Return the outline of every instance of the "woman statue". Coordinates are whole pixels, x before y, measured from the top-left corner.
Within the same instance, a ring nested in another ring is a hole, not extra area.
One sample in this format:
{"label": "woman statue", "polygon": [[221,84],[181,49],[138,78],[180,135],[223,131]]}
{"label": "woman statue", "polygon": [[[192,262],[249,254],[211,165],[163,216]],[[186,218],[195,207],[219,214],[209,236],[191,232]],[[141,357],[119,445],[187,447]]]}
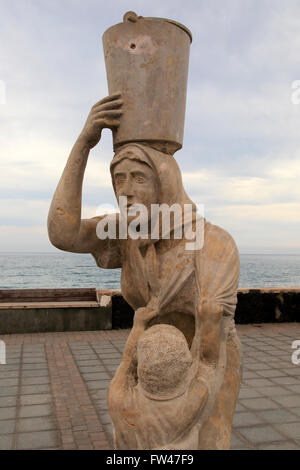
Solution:
{"label": "woman statue", "polygon": [[[229,449],[231,426],[241,380],[240,361],[240,346],[235,329],[234,320],[239,272],[239,258],[235,243],[227,232],[203,220],[202,226],[204,241],[203,246],[194,250],[186,250],[187,238],[175,236],[176,222],[172,222],[167,234],[163,231],[159,217],[155,222],[158,226],[158,236],[154,238],[117,238],[99,239],[96,232],[97,224],[104,218],[81,219],[82,187],[84,173],[90,149],[99,142],[103,128],[117,129],[122,112],[121,94],[115,94],[100,101],[92,108],[83,130],[73,148],[52,201],[48,221],[49,239],[57,248],[67,251],[92,254],[98,266],[104,268],[122,268],[121,287],[123,296],[135,311],[134,325],[126,344],[121,363],[110,386],[108,396],[109,407],[114,429],[116,449]],[[117,200],[122,196],[127,198],[126,212],[136,204],[143,204],[151,215],[152,204],[178,205],[183,209],[188,203],[192,208],[191,227],[197,228],[196,207],[185,193],[179,168],[172,154],[167,153],[163,142],[132,142],[118,147],[111,163],[112,181]]]}

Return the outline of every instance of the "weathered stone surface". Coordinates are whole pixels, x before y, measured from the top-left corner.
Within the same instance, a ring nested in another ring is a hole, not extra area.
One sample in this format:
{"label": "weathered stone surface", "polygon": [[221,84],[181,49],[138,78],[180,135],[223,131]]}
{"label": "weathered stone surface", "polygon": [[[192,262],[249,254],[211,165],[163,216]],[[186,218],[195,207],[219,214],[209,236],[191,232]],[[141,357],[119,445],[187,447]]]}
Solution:
{"label": "weathered stone surface", "polygon": [[[184,190],[181,173],[173,154],[181,144],[185,106],[185,90],[187,74],[187,55],[190,38],[185,28],[169,20],[143,19],[131,13],[125,16],[125,24],[109,30],[104,39],[108,71],[109,88],[114,94],[100,101],[92,108],[82,132],[73,148],[51,204],[48,221],[48,231],[51,242],[62,250],[93,254],[98,266],[104,268],[122,268],[122,295],[135,312],[132,329],[124,350],[122,360],[109,387],[108,402],[117,449],[229,449],[231,426],[241,381],[240,358],[240,346],[234,322],[239,274],[239,258],[236,246],[230,235],[220,228],[209,223],[197,214],[197,209]],[[103,128],[112,128],[116,152],[110,167],[113,187],[120,206],[120,213],[116,218],[115,234],[111,230],[108,237],[100,238],[98,230],[105,224],[108,228],[113,216],[101,216],[86,220],[81,219],[81,198],[84,173],[90,149],[99,142]],[[169,226],[165,226],[163,215],[152,213],[153,204],[179,208],[182,219],[171,218]],[[120,235],[126,218],[126,232],[134,223],[140,227],[140,236]],[[97,393],[106,385],[105,380],[88,382],[88,387]],[[147,211],[135,219],[131,212],[138,205]],[[175,58],[182,41],[185,45],[182,50],[183,57]],[[141,235],[142,226],[153,230],[147,236]],[[113,54],[120,58],[120,67],[116,71]],[[192,230],[195,234],[198,245],[187,236]],[[136,67],[145,68],[141,73],[130,73]],[[118,359],[108,358],[107,365],[118,363]],[[190,209],[189,219],[184,218],[187,205]],[[86,365],[93,365],[94,360],[87,358]],[[132,45],[128,42],[130,35],[132,31]],[[136,86],[127,80],[137,80]],[[179,45],[174,53],[174,43]],[[118,38],[119,31],[126,31]],[[127,198],[123,207],[122,198]]]}

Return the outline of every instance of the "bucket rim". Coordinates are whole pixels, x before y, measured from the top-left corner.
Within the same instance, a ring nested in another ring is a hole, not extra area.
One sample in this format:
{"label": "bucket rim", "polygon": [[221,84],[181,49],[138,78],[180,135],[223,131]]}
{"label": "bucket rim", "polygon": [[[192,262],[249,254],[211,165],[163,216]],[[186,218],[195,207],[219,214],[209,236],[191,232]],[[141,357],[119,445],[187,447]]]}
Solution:
{"label": "bucket rim", "polygon": [[[190,39],[191,44],[193,39],[191,31],[186,26],[181,23],[171,19],[158,17],[144,17],[140,16],[139,18],[137,15],[137,20],[158,21],[156,22],[163,21],[172,24],[173,24],[187,33]],[[109,28],[105,30],[102,36],[102,37],[111,29],[122,24],[124,24],[125,21],[118,23],[109,27]]]}

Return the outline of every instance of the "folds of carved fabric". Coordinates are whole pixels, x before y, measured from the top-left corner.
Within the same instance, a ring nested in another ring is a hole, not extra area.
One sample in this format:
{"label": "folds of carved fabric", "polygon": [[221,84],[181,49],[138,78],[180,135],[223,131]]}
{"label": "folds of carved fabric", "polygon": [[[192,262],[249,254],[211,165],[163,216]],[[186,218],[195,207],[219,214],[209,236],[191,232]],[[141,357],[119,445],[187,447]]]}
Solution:
{"label": "folds of carved fabric", "polygon": [[178,396],[184,392],[187,386],[187,378],[192,361],[192,357],[186,340],[182,332],[173,326],[164,324],[151,326],[141,337],[138,343],[137,353],[138,363],[138,370],[137,368],[139,382],[144,392],[156,399],[163,399],[172,398]]}

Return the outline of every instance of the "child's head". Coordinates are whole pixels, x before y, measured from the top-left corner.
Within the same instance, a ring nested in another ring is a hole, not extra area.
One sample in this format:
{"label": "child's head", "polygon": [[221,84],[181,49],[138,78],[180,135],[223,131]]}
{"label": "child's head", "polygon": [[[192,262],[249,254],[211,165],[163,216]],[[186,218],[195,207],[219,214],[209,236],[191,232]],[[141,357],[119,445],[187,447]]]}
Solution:
{"label": "child's head", "polygon": [[192,357],[186,340],[182,332],[173,326],[165,324],[158,324],[147,329],[138,342],[137,354],[138,360],[138,378],[143,391],[158,399],[171,398],[175,397],[183,393],[187,386],[187,375],[192,363]]}

